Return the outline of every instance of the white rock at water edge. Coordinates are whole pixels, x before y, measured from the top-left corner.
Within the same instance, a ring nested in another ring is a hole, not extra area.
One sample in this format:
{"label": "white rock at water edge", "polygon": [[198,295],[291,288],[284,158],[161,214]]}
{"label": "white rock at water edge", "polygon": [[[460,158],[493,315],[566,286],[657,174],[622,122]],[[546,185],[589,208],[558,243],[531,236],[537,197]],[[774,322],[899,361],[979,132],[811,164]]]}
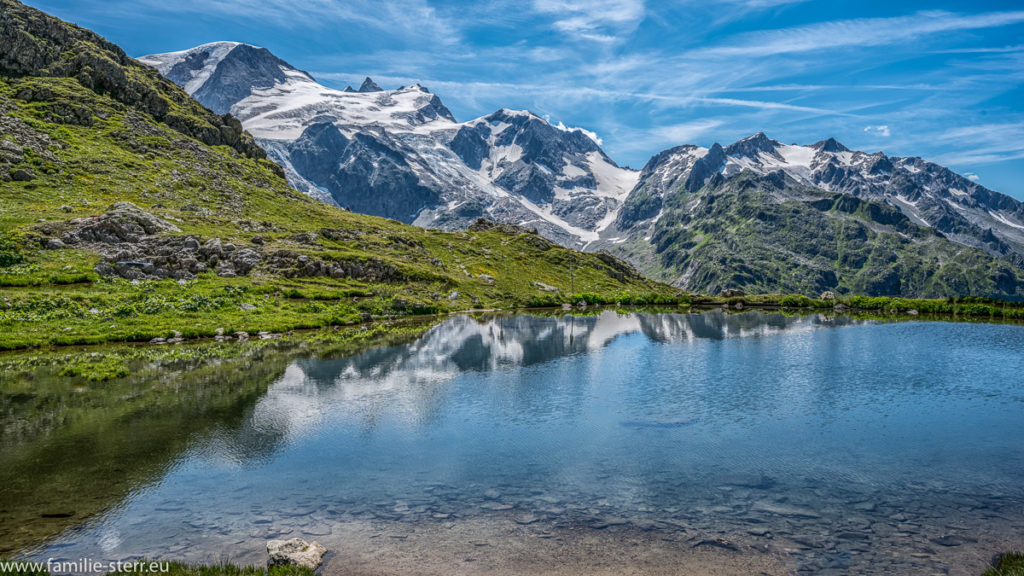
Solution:
{"label": "white rock at water edge", "polygon": [[327,551],[325,547],[315,541],[310,543],[298,538],[293,538],[289,540],[270,540],[267,544],[267,550],[270,557],[268,562],[269,566],[293,564],[315,570],[321,563],[323,557]]}

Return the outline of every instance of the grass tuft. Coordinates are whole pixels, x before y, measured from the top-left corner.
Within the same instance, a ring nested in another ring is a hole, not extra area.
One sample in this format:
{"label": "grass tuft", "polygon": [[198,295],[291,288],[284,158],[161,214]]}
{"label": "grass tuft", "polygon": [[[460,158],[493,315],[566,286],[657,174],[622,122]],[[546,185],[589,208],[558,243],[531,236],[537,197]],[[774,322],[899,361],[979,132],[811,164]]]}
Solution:
{"label": "grass tuft", "polygon": [[983,576],[1024,576],[1024,553],[1006,553],[999,556],[996,560],[994,566],[986,570]]}

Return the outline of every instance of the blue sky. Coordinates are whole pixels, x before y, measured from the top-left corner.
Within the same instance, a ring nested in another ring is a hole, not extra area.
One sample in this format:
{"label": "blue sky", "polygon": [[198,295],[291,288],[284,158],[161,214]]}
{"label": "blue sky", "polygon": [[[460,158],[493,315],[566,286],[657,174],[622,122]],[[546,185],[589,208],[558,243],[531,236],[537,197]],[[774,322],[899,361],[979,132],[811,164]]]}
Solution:
{"label": "blue sky", "polygon": [[762,130],[782,142],[811,143],[832,136],[854,149],[925,158],[948,166],[992,188],[1024,200],[1024,3],[1010,1],[680,0],[500,0],[471,2],[441,0],[28,0],[31,5],[99,32],[135,56],[183,49],[215,40],[235,40],[263,46],[330,86],[357,85],[367,74],[387,89],[420,81],[440,96],[459,120],[467,120],[504,107],[529,109],[554,121],[594,131],[617,163],[640,168],[653,153],[678,144],[728,143]]}

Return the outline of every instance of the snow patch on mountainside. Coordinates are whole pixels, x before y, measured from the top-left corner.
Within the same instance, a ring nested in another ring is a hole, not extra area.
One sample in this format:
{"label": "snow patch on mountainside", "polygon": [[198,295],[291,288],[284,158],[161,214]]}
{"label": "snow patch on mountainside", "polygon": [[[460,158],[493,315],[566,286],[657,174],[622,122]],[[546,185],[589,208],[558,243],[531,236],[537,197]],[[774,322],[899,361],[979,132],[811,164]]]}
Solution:
{"label": "snow patch on mountainside", "polygon": [[287,72],[288,81],[266,89],[255,89],[252,95],[233,106],[231,111],[255,137],[279,140],[296,140],[311,121],[327,119],[337,123],[345,131],[351,134],[368,127],[388,129],[399,132],[430,134],[437,130],[455,128],[456,122],[444,117],[419,117],[418,112],[435,97],[418,85],[392,91],[359,93],[340,91],[322,86],[301,73]]}
{"label": "snow patch on mountainside", "polygon": [[[588,166],[598,182],[596,191],[598,195],[622,202],[636,185],[639,179],[639,171],[624,169],[610,163],[598,152],[589,152],[587,156]],[[575,176],[574,172],[567,176]],[[574,166],[578,171],[583,172]]]}
{"label": "snow patch on mountainside", "polygon": [[988,211],[989,215],[999,222],[1006,225],[1017,229],[1024,230],[1024,225],[1016,223],[1011,221],[1003,215],[992,211]]}

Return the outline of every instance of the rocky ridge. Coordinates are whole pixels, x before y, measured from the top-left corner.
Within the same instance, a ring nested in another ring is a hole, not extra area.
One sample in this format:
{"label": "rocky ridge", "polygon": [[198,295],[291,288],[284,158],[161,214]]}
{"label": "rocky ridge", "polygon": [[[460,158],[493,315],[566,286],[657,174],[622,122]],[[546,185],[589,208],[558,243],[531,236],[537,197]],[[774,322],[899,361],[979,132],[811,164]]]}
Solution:
{"label": "rocky ridge", "polygon": [[[226,145],[251,158],[264,158],[265,153],[242,128],[240,123],[229,115],[213,115],[171,87],[166,79],[127,56],[122,49],[90,31],[59,21],[13,0],[1,0],[0,5],[0,43],[4,48],[0,53],[0,73],[13,77],[27,76],[72,78],[85,87],[97,93],[105,94],[126,106],[144,111],[176,130],[209,145]],[[27,90],[18,94],[19,99],[30,101],[48,101],[51,94]],[[88,122],[92,115],[87,110],[75,108],[71,112],[81,122]]]}

